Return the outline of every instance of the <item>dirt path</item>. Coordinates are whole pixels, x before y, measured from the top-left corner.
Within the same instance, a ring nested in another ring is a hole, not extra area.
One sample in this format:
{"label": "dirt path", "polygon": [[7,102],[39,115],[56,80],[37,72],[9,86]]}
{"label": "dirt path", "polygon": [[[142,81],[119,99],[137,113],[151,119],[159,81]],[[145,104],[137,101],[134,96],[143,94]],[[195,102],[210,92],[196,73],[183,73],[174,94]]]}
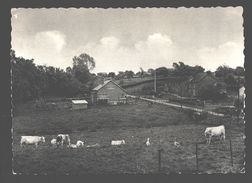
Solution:
{"label": "dirt path", "polygon": [[210,111],[208,111],[201,109],[193,107],[186,106],[182,105],[174,104],[172,103],[159,101],[155,100],[142,97],[139,97],[131,95],[127,95],[127,97],[135,98],[136,99],[140,99],[148,102],[152,102],[155,103],[169,106],[178,108],[187,109],[188,109],[199,112],[206,112],[210,114],[215,116],[219,116],[223,117],[225,115],[223,114]]}

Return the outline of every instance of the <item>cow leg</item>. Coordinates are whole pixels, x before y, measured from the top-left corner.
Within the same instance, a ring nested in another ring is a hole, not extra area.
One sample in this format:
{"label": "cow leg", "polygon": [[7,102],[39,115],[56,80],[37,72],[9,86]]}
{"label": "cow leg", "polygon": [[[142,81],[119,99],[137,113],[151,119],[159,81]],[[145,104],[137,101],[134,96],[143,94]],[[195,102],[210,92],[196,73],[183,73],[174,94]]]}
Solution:
{"label": "cow leg", "polygon": [[222,135],[223,142],[225,142],[225,134]]}
{"label": "cow leg", "polygon": [[38,143],[35,143],[35,147],[37,148],[38,147]]}
{"label": "cow leg", "polygon": [[209,141],[208,145],[210,145],[211,141],[211,136],[209,137]]}

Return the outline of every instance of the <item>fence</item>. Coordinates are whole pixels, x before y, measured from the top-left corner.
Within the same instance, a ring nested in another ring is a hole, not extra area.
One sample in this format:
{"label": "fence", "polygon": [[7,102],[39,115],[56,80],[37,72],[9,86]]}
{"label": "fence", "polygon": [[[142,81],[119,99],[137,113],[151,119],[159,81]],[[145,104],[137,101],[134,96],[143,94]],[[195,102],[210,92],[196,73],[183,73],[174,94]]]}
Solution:
{"label": "fence", "polygon": [[155,104],[160,104],[168,106],[177,108],[186,109],[192,110],[198,112],[207,112],[207,113],[212,115],[217,116],[223,117],[224,115],[225,114],[217,113],[212,111],[208,111],[201,109],[198,108],[185,106],[181,104],[180,105],[166,102],[162,101],[158,101],[151,99],[141,97],[137,96],[127,95],[126,97],[135,99],[136,101],[141,100],[148,102],[157,103]]}
{"label": "fence", "polygon": [[[205,170],[201,170],[200,167],[202,162],[203,163],[207,158],[212,159],[217,159],[218,153],[216,155],[215,157],[209,157],[212,155],[208,154],[209,155],[200,154],[201,146],[206,146],[206,148],[209,148],[209,145],[208,145],[204,142],[199,142],[195,143],[195,168],[196,169],[192,168],[191,172],[199,173],[201,172],[205,172]],[[165,160],[164,155],[164,150],[162,149],[158,149],[157,153],[158,155],[158,161],[157,166],[158,164],[157,172],[160,173],[164,173],[162,165],[165,165],[164,160]],[[228,166],[231,168],[234,166],[233,159],[233,153],[232,142],[230,138],[228,141],[229,147],[228,149],[230,153],[228,158],[230,159],[230,162]],[[199,158],[200,155],[204,155],[202,159]],[[220,152],[219,152],[220,155],[222,153]],[[207,150],[211,151],[209,149]],[[169,155],[169,150],[168,153]],[[219,168],[221,168],[220,166]],[[180,170],[179,172],[181,172]]]}

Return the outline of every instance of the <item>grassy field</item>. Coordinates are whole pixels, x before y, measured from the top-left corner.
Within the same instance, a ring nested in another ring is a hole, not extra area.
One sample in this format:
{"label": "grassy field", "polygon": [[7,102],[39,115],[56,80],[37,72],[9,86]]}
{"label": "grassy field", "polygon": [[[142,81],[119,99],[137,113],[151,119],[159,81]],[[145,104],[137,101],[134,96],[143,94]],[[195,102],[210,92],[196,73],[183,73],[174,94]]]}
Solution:
{"label": "grassy field", "polygon": [[[36,111],[33,107],[31,103],[20,106],[16,109],[13,120],[13,169],[15,173],[30,174],[88,174],[92,173],[96,174],[145,173],[157,173],[158,167],[158,149],[162,148],[162,173],[183,172],[190,173],[195,172],[196,167],[195,150],[195,143],[204,141],[203,133],[206,126],[221,124],[225,124],[227,133],[227,139],[232,138],[234,167],[231,167],[230,162],[229,142],[222,143],[217,141],[209,146],[203,144],[199,146],[199,170],[204,173],[225,172],[239,172],[239,169],[243,167],[244,155],[244,143],[242,136],[244,133],[244,127],[242,122],[238,123],[235,119],[227,118],[222,119],[214,117],[210,117],[203,121],[197,122],[193,121],[184,113],[178,110],[159,105],[154,105],[150,107],[145,103],[139,103],[134,105],[106,106],[77,111],[68,110],[48,111]],[[59,133],[69,133],[71,138],[71,142],[74,143],[78,140],[84,140],[86,145],[99,143],[100,147],[74,149],[62,148],[52,148],[48,142]],[[36,148],[29,146],[21,148],[19,144],[21,135],[42,135],[46,137],[46,143]],[[111,146],[110,143],[114,139],[125,139],[126,145],[118,147]],[[175,137],[182,143],[182,148],[176,148],[173,144]],[[144,145],[148,136],[152,145],[148,147]],[[229,125],[230,120],[233,120],[232,126]]]}

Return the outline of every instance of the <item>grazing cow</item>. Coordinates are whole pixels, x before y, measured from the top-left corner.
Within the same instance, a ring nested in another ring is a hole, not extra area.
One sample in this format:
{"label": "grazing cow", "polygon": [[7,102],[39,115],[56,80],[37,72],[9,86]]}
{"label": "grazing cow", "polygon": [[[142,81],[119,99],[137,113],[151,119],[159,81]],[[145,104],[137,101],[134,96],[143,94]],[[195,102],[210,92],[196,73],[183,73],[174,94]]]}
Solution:
{"label": "grazing cow", "polygon": [[63,146],[63,144],[71,145],[70,144],[70,138],[68,134],[58,134],[56,138],[56,142],[58,146],[59,145]]}
{"label": "grazing cow", "polygon": [[222,138],[224,142],[225,140],[225,129],[224,125],[220,125],[222,126],[212,127],[207,127],[204,133],[208,144],[212,143],[211,142],[211,138],[215,136],[220,138],[220,141]]}
{"label": "grazing cow", "polygon": [[112,140],[111,143],[111,145],[121,145],[126,144],[125,141],[126,140]]}
{"label": "grazing cow", "polygon": [[150,138],[147,138],[146,145],[146,146],[150,146]]}
{"label": "grazing cow", "polygon": [[21,136],[21,139],[20,144],[22,148],[23,144],[28,144],[26,145],[30,144],[35,145],[36,149],[37,147],[40,142],[45,143],[45,137],[41,136]]}
{"label": "grazing cow", "polygon": [[83,147],[84,146],[84,142],[79,140],[78,140],[76,144],[77,147]]}

